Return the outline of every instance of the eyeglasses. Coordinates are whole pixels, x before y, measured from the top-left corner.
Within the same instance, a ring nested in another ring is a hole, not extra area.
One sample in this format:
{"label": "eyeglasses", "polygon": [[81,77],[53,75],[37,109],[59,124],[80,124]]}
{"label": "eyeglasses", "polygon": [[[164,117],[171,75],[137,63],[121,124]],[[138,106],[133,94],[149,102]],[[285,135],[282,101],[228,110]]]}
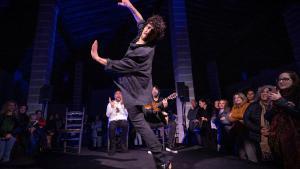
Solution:
{"label": "eyeglasses", "polygon": [[291,80],[290,78],[280,78],[276,81],[278,82],[283,81],[285,82]]}

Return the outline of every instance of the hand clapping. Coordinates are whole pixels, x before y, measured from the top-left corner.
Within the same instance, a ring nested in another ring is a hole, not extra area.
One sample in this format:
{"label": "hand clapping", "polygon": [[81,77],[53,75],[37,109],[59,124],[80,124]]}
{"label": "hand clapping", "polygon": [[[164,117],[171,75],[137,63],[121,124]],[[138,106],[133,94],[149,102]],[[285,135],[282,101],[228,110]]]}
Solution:
{"label": "hand clapping", "polygon": [[279,91],[275,92],[277,93],[273,92],[270,92],[269,94],[269,98],[273,101],[279,100],[282,96],[281,95]]}
{"label": "hand clapping", "polygon": [[114,108],[115,106],[115,102],[111,100],[111,97],[109,97],[109,102],[111,106],[111,108]]}

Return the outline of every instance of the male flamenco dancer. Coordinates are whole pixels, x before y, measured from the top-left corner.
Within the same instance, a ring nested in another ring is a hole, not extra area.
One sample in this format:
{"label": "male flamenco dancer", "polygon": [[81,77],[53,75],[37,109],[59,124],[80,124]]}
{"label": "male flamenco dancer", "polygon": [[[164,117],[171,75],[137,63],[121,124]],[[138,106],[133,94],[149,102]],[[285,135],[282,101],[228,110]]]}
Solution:
{"label": "male flamenco dancer", "polygon": [[152,64],[155,48],[155,44],[164,36],[164,32],[166,27],[162,17],[156,15],[151,17],[145,22],[142,16],[132,4],[129,0],[123,0],[118,3],[118,5],[128,8],[133,15],[137,23],[138,29],[138,36],[130,44],[125,56],[120,60],[112,60],[104,58],[98,54],[98,44],[97,40],[92,44],[91,54],[93,59],[102,65],[104,65],[106,70],[114,72],[118,74],[118,81],[115,82],[122,92],[125,106],[129,114],[129,117],[137,131],[142,137],[151,151],[155,162],[158,169],[172,169],[171,162],[166,160],[165,156],[162,152],[162,148],[161,144],[148,124],[145,120],[142,110],[142,106],[146,104],[151,103],[152,99],[151,90],[152,92]]}

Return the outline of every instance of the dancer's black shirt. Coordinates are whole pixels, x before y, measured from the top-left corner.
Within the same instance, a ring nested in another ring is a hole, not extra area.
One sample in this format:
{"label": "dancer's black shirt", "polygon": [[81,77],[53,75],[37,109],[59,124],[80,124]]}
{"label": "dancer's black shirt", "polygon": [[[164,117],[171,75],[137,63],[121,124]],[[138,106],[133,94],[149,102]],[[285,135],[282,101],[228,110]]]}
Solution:
{"label": "dancer's black shirt", "polygon": [[128,49],[124,57],[120,60],[112,60],[108,59],[108,63],[105,68],[106,70],[118,73],[118,78],[115,82],[122,92],[124,98],[124,102],[125,106],[132,105],[130,106],[140,105],[144,105],[152,102],[152,97],[151,93],[152,87],[152,63],[154,55],[155,47],[154,45],[145,44],[143,45],[137,45],[136,42],[142,31],[144,27],[145,21],[138,23],[138,37],[133,40]]}

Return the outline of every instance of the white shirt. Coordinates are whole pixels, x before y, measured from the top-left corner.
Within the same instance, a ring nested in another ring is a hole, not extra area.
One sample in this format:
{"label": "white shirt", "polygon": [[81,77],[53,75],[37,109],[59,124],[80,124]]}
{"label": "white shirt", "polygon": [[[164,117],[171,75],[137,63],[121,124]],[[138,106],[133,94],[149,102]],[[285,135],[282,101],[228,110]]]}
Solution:
{"label": "white shirt", "polygon": [[[109,123],[111,121],[123,120],[127,120],[128,114],[128,113],[125,107],[123,106],[125,105],[120,103],[122,102],[112,101],[115,103],[114,108],[112,108],[110,102],[107,106],[106,115],[109,119]],[[119,111],[116,110],[118,109]]]}

